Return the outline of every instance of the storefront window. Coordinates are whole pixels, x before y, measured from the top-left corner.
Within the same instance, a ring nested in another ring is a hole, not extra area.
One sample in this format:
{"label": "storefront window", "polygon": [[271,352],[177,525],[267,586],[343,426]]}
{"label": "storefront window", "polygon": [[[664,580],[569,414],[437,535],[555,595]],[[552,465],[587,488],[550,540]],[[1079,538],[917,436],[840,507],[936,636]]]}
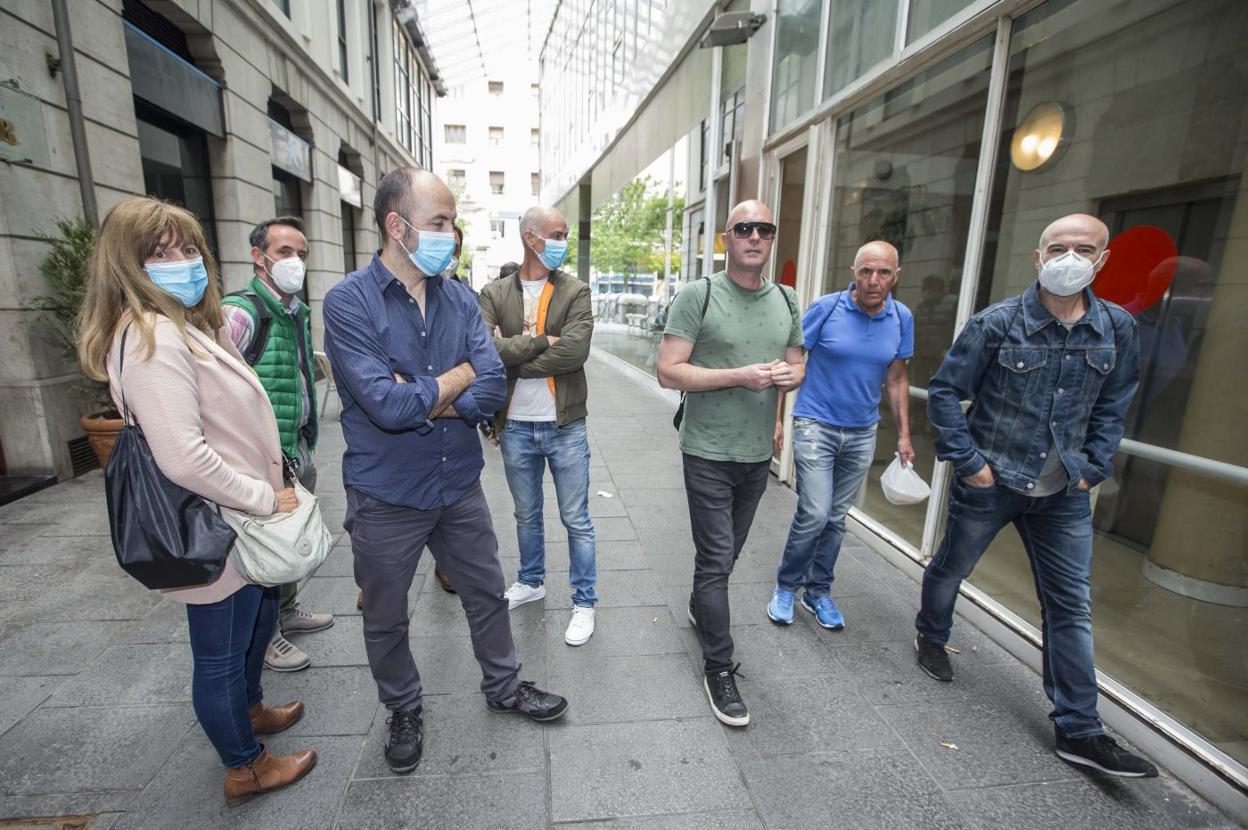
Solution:
{"label": "storefront window", "polygon": [[775,130],[788,123],[814,106],[815,100],[818,49],[820,34],[822,4],[814,0],[780,0],[777,22],[778,27],[773,82],[770,127]]}
{"label": "storefront window", "polygon": [[202,132],[182,126],[136,100],[137,122],[145,193],[184,206],[198,217],[210,249],[217,254],[206,136]]}
{"label": "storefront window", "polygon": [[[992,40],[987,37],[839,120],[837,125],[828,264],[822,292],[842,291],[851,284],[853,259],[859,247],[870,240],[885,240],[896,246],[900,255],[900,278],[893,295],[914,312],[916,353],[910,364],[910,386],[923,389],[952,341],[957,294],[961,280],[989,80]],[[875,460],[857,505],[917,548],[922,537],[926,505],[895,506],[883,499],[879,477],[894,457],[898,436],[886,399],[882,404]],[[916,468],[929,479],[935,464],[934,430],[928,425],[924,400],[912,398],[910,405],[911,438],[917,455]]]}
{"label": "storefront window", "polygon": [[[1243,310],[1248,302],[1245,153],[1248,142],[1248,83],[1240,56],[1248,8],[1235,0],[1114,5],[1066,0],[1042,6],[1015,22],[999,158],[977,307],[1020,293],[1036,277],[1031,255],[1046,224],[1074,211],[1100,216],[1111,228],[1110,258],[1093,287],[1100,296],[1117,301],[1135,315],[1141,344],[1141,383],[1125,421],[1127,439],[1237,466],[1248,466],[1248,434],[1242,424],[1248,408],[1248,384],[1233,382],[1248,348]],[[1248,622],[1248,489],[1125,450],[1115,458],[1117,475],[1095,492],[1093,602],[1098,666],[1244,762],[1248,760],[1248,665],[1242,657]],[[1028,565],[1016,533],[1001,532],[971,580],[1038,626],[1040,619]]]}
{"label": "storefront window", "polygon": [[836,0],[831,5],[824,91],[825,97],[830,96],[863,75],[870,69],[892,54],[896,33],[898,4],[897,0]]}
{"label": "storefront window", "polygon": [[972,4],[973,0],[910,0],[906,43],[913,43],[938,27],[964,8]]}

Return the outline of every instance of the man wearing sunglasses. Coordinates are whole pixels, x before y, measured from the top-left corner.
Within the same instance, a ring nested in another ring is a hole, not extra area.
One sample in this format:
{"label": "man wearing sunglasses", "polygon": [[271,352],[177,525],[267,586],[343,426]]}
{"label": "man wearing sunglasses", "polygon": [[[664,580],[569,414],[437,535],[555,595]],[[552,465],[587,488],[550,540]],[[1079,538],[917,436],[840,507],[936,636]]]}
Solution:
{"label": "man wearing sunglasses", "polygon": [[727,258],[726,270],[690,284],[673,300],[657,361],[660,385],[687,393],[680,429],[680,444],[695,552],[694,583],[688,612],[703,647],[705,693],[718,720],[732,726],[747,726],[750,714],[736,686],[727,583],[747,537],[756,508],[767,485],[780,393],[795,389],[804,379],[803,336],[797,300],[792,289],[764,280],[763,273],[777,231],[771,210],[760,201],[749,200],[731,210],[722,239]]}
{"label": "man wearing sunglasses", "polygon": [[882,386],[887,392],[887,399],[898,434],[897,451],[904,464],[913,464],[914,454],[910,441],[908,411],[909,384],[907,363],[914,351],[914,324],[912,312],[890,294],[900,274],[897,249],[886,241],[871,241],[859,248],[852,266],[853,282],[844,290],[824,295],[812,303],[802,319],[809,372],[794,408],[794,451],[799,499],[777,574],[777,585],[766,611],[774,624],[791,625],[798,592],[802,592],[800,603],[824,629],[843,629],[845,620],[830,595],[834,569],[846,530],[845,518],[874,461]]}

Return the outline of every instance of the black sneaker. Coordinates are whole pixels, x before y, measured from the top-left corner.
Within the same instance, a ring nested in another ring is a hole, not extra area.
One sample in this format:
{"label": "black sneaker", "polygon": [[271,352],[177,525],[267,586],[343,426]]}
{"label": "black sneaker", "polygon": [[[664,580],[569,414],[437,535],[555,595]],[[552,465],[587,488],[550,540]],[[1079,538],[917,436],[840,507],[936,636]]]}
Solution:
{"label": "black sneaker", "polygon": [[563,716],[569,706],[567,700],[560,696],[537,689],[532,681],[522,681],[513,696],[503,701],[486,701],[490,711],[498,713],[517,712],[539,722],[553,721]]}
{"label": "black sneaker", "polygon": [[423,724],[419,711],[399,712],[395,711],[387,721],[389,732],[385,745],[385,758],[390,769],[395,773],[404,774],[412,771],[420,764],[423,748]]}
{"label": "black sneaker", "polygon": [[1148,778],[1157,777],[1158,771],[1155,766],[1143,758],[1127,751],[1119,746],[1112,738],[1103,734],[1082,738],[1070,738],[1057,734],[1056,739],[1056,754],[1064,760],[1072,764],[1088,767],[1113,776],[1136,778]]}
{"label": "black sneaker", "polygon": [[704,686],[715,717],[722,723],[732,726],[747,726],[750,721],[749,712],[738,691],[735,680],[738,675],[739,663],[731,669],[704,675]]}
{"label": "black sneaker", "polygon": [[943,645],[939,645],[927,639],[921,634],[916,634],[915,647],[917,654],[917,663],[923,671],[936,680],[944,682],[949,682],[953,680],[953,673],[950,659]]}

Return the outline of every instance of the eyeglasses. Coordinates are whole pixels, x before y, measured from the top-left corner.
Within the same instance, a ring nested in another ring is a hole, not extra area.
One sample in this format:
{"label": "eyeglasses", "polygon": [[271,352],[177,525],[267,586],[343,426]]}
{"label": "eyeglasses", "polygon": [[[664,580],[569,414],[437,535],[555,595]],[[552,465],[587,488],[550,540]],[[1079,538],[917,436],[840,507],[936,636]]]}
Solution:
{"label": "eyeglasses", "polygon": [[748,239],[756,230],[761,240],[769,240],[774,239],[777,229],[775,224],[764,222],[739,222],[729,229],[737,239]]}

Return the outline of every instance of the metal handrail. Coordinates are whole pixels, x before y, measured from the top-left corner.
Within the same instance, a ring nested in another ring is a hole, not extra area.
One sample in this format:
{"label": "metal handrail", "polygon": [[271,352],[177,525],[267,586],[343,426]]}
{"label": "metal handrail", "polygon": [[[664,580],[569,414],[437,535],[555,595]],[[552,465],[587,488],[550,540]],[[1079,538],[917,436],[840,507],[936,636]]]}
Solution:
{"label": "metal handrail", "polygon": [[[1248,468],[1196,455],[1125,438],[1119,444],[1118,451],[1126,455],[1137,457],[1185,470],[1211,478],[1220,479],[1241,486],[1248,486]],[[910,397],[920,400],[928,400],[928,389],[910,386]]]}

